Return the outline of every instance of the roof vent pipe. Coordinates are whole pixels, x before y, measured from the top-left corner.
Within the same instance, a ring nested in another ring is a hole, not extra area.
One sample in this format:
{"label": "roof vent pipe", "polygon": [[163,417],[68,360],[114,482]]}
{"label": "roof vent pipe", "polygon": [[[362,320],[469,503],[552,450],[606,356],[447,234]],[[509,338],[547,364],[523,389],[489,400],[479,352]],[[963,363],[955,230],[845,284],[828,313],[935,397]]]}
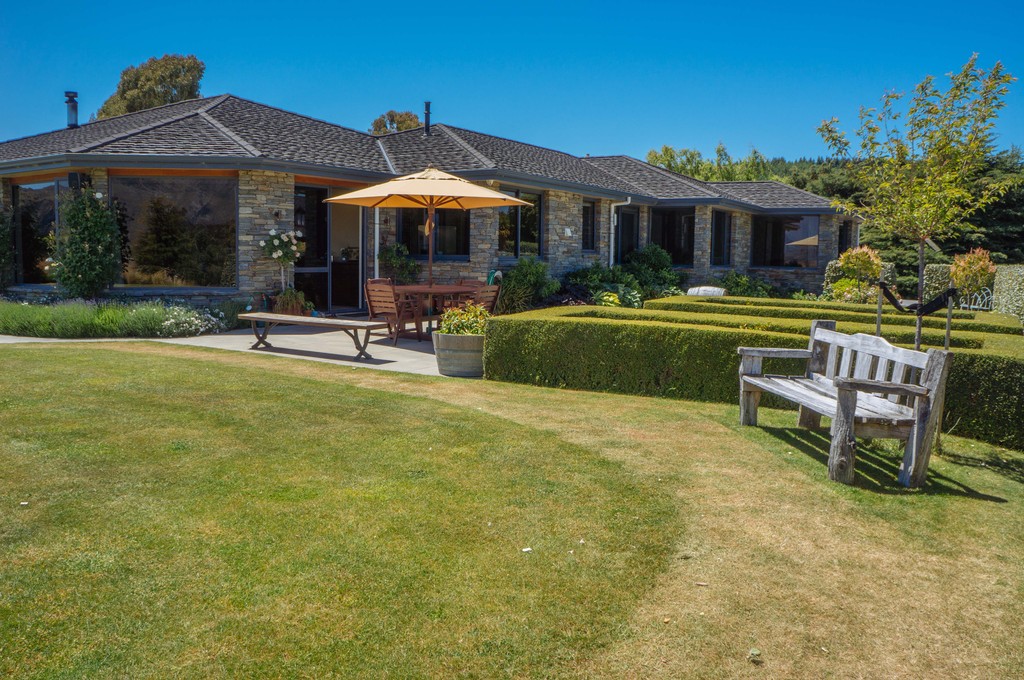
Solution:
{"label": "roof vent pipe", "polygon": [[65,91],[67,110],[67,127],[73,129],[79,127],[78,122],[78,103],[77,101],[78,93],[73,91]]}
{"label": "roof vent pipe", "polygon": [[431,101],[425,101],[424,120],[424,133],[427,137],[431,135]]}

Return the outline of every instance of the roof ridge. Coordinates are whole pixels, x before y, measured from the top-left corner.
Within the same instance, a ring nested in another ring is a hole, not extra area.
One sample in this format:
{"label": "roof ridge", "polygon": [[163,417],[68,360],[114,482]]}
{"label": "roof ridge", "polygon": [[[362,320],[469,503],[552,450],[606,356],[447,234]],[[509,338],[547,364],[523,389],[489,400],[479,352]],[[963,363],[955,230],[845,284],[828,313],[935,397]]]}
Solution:
{"label": "roof ridge", "polygon": [[189,111],[168,118],[159,120],[128,130],[82,145],[67,150],[72,153],[80,153],[129,137],[151,130],[198,115],[202,111],[201,110]]}
{"label": "roof ridge", "polygon": [[208,114],[208,108],[205,108],[197,113],[198,117],[210,124],[225,136],[251,155],[255,157],[263,156],[262,152],[228,127]]}
{"label": "roof ridge", "polygon": [[390,157],[379,136],[375,136],[375,141],[382,154],[386,164],[388,168],[392,173],[397,175],[398,173]]}
{"label": "roof ridge", "polygon": [[228,98],[269,109],[278,111],[295,116],[341,129],[361,135],[365,137],[375,137],[372,134],[332,122],[317,118],[279,107],[248,99],[231,94],[222,95],[226,99]]}
{"label": "roof ridge", "polygon": [[546,147],[531,143],[500,136],[459,127],[455,126],[445,125],[446,127],[463,132],[468,132],[522,145],[558,154],[574,160],[582,160],[582,158],[569,153],[548,147]]}
{"label": "roof ridge", "polygon": [[806,195],[819,199],[831,200],[821,196],[779,180],[733,180],[731,181],[726,181],[714,182],[718,184],[772,184],[781,186],[791,190],[800,192]]}
{"label": "roof ridge", "polygon": [[595,157],[589,156],[579,158],[598,171],[635,189],[637,194],[641,196],[648,196],[643,187],[626,178],[613,173],[590,161],[594,158],[613,158],[618,156],[607,156]]}
{"label": "roof ridge", "polygon": [[22,136],[5,140],[0,140],[0,144],[7,144],[67,131],[72,130],[82,130],[90,126],[121,118],[168,107],[177,106],[205,99],[204,97],[196,97],[198,98],[189,99],[162,105],[148,109],[118,115],[86,122],[75,128],[70,128],[66,127],[39,133]]}
{"label": "roof ridge", "polygon": [[632,162],[642,164],[674,179],[681,180],[685,183],[713,194],[718,193],[708,188],[710,183],[684,174],[669,170],[665,168],[628,156],[623,156]]}
{"label": "roof ridge", "polygon": [[442,124],[435,125],[447,134],[458,144],[488,168],[496,168],[497,164],[491,159],[471,145],[455,132],[449,125]]}

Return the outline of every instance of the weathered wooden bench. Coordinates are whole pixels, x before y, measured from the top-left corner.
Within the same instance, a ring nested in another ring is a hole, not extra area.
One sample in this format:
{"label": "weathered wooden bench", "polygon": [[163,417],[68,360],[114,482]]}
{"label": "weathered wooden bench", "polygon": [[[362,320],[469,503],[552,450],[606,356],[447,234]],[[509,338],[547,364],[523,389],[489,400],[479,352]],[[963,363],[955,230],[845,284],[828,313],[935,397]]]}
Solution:
{"label": "weathered wooden bench", "polygon": [[[357,352],[356,359],[373,358],[366,351],[371,330],[389,329],[388,323],[380,321],[366,321],[279,314],[264,312],[240,313],[238,319],[250,321],[256,340],[250,349],[257,349],[262,346],[273,347],[266,339],[271,329],[279,325],[291,325],[306,326],[345,332],[353,340]],[[261,329],[258,325],[259,321],[265,323]],[[359,332],[363,332],[363,338],[359,337]]]}
{"label": "weathered wooden bench", "polygon": [[[740,419],[742,425],[757,425],[757,407],[763,392],[775,394],[799,405],[798,426],[819,429],[822,415],[832,418],[828,474],[830,479],[849,484],[853,483],[856,454],[855,436],[898,439],[905,441],[905,453],[898,477],[901,484],[907,487],[919,487],[925,482],[931,449],[941,423],[945,386],[952,360],[952,352],[933,349],[923,352],[897,347],[879,337],[861,334],[852,335],[835,332],[835,321],[813,321],[807,350],[739,347]],[[766,358],[807,359],[806,373],[802,377],[762,374],[762,361]]]}

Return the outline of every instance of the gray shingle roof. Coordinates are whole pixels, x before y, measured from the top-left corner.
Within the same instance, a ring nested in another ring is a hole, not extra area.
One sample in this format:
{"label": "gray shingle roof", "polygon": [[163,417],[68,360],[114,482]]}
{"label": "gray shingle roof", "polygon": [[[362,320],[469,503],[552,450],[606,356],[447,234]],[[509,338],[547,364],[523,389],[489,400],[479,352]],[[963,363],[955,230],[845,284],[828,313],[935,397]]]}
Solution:
{"label": "gray shingle roof", "polygon": [[423,128],[376,137],[362,132],[230,95],[223,95],[168,105],[47,133],[0,143],[0,162],[81,153],[139,156],[213,157],[255,159],[312,165],[355,173],[408,174],[431,164],[448,171],[494,171],[496,178],[534,177],[556,186],[592,187],[602,195],[631,196],[651,202],[668,201],[726,202],[763,210],[798,209],[830,209],[829,200],[777,182],[703,182],[626,156],[580,157],[550,149],[443,124],[434,125],[432,135],[423,135]]}
{"label": "gray shingle roof", "polygon": [[617,156],[589,157],[584,160],[625,181],[634,186],[639,193],[659,199],[697,199],[718,198],[722,195],[703,182],[647,163],[631,157]]}
{"label": "gray shingle roof", "polygon": [[832,203],[829,199],[796,188],[777,181],[755,181],[751,182],[710,182],[709,185],[725,194],[755,205],[764,209],[793,209],[797,208],[812,209],[830,208]]}

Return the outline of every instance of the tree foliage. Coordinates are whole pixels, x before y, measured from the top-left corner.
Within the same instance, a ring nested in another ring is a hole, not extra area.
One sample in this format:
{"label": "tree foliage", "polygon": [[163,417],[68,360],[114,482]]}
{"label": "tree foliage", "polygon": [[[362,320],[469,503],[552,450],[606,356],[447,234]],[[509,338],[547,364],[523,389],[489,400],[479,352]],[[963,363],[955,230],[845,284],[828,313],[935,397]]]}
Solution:
{"label": "tree foliage", "polygon": [[381,135],[393,132],[408,130],[420,127],[422,124],[417,114],[410,111],[400,111],[390,110],[385,113],[377,117],[372,123],[369,132],[374,135]]}
{"label": "tree foliage", "polygon": [[103,196],[89,191],[67,192],[61,198],[62,223],[50,237],[51,271],[60,288],[67,294],[74,297],[95,298],[106,288],[118,280],[122,270],[120,235],[120,230],[114,211],[102,200]]}
{"label": "tree foliage", "polygon": [[200,83],[205,71],[205,64],[193,55],[170,54],[159,58],[154,57],[139,66],[130,66],[123,71],[115,93],[108,98],[100,108],[96,116],[101,119],[134,112],[172,103],[193,99],[200,96]]}
{"label": "tree foliage", "polygon": [[745,158],[736,159],[731,156],[723,143],[718,143],[714,159],[706,158],[698,150],[685,148],[677,149],[666,144],[659,150],[650,150],[647,155],[647,162],[681,174],[705,181],[752,181],[777,179],[769,160],[754,147]]}
{"label": "tree foliage", "polygon": [[[855,154],[845,133],[839,130],[836,117],[823,122],[817,130],[837,158],[847,164],[864,193],[861,200],[836,199],[834,204],[844,212],[859,217],[879,231],[917,244],[918,255],[918,296],[923,299],[926,240],[948,238],[972,228],[968,219],[1007,192],[1008,184],[984,175],[986,159],[993,154],[993,127],[1012,78],[998,61],[989,71],[976,66],[977,55],[973,55],[959,72],[949,74],[949,88],[942,92],[931,75],[918,84],[908,102],[900,92],[887,92],[882,98],[880,108],[861,108]],[[920,341],[920,323],[916,346]]]}

